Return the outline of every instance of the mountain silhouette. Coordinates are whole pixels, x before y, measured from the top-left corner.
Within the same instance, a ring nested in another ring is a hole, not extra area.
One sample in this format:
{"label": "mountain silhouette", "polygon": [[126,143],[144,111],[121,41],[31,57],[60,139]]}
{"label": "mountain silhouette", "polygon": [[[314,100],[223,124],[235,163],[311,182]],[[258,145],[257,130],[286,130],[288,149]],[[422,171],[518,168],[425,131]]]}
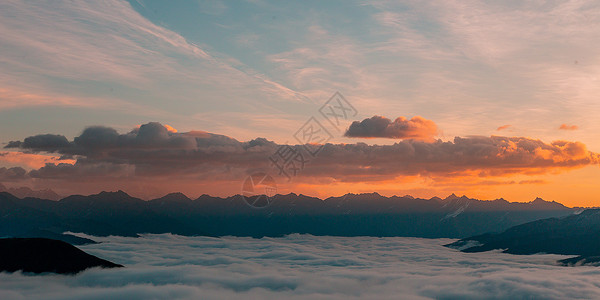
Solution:
{"label": "mountain silhouette", "polygon": [[51,189],[37,190],[33,190],[28,187],[8,188],[0,183],[0,192],[7,192],[19,198],[32,197],[53,200],[58,200],[62,198]]}
{"label": "mountain silhouette", "polygon": [[[519,254],[529,254],[544,253],[570,255],[579,255],[576,257],[563,260],[558,262],[565,265],[590,264],[600,265],[600,209],[588,209],[576,214],[560,218],[549,218],[530,222],[512,227],[500,233],[491,233],[474,236],[462,239],[447,246],[459,249],[464,252],[480,252],[498,249],[502,249],[504,253]],[[538,203],[542,202],[536,199]]]}
{"label": "mountain silhouette", "polygon": [[19,271],[36,274],[50,272],[64,274],[74,274],[93,267],[112,268],[124,266],[110,262],[88,254],[81,250],[65,242],[61,241],[43,238],[2,238],[0,241],[0,272],[12,272]]}
{"label": "mountain silhouette", "polygon": [[383,196],[377,193],[352,194],[324,199],[299,194],[276,195],[272,197],[270,206],[259,209],[249,206],[244,198],[239,195],[224,198],[203,195],[193,200],[180,193],[173,193],[157,199],[146,201],[133,197],[122,191],[116,191],[86,196],[74,195],[55,201],[33,198],[20,199],[7,193],[0,194],[0,235],[16,237],[20,236],[56,238],[67,241],[74,236],[64,236],[63,232],[79,232],[97,236],[117,235],[126,236],[137,236],[144,233],[170,233],[184,235],[222,236],[226,235],[259,237],[268,236],[281,236],[293,233],[304,233],[316,235],[353,236],[398,236],[462,238],[488,232],[499,232],[516,225],[539,219],[570,215],[575,211],[555,202],[550,202],[539,199],[528,203],[512,203],[502,199],[486,201],[452,195],[444,199],[439,198],[423,199],[410,196]]}

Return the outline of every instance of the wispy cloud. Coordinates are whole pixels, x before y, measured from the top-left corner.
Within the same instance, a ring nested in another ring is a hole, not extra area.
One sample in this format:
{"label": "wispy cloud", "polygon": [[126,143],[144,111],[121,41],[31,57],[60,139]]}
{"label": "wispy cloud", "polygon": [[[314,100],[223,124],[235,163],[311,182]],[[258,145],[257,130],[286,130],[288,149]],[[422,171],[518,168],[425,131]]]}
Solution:
{"label": "wispy cloud", "polygon": [[[0,80],[3,109],[26,106],[53,105],[59,106],[74,105],[83,107],[127,109],[140,112],[135,106],[146,107],[150,110],[174,111],[163,103],[168,100],[184,107],[194,107],[190,101],[195,97],[219,99],[223,103],[234,103],[251,108],[248,102],[254,99],[268,99],[280,101],[299,101],[300,94],[265,76],[231,64],[228,58],[222,54],[213,55],[174,32],[154,24],[135,11],[129,4],[123,1],[114,1],[98,3],[64,3],[60,2],[32,5],[22,2],[12,1],[1,4],[1,12],[6,15],[0,23],[0,44],[4,50],[0,60],[3,64]],[[111,98],[106,86],[116,90]]]}
{"label": "wispy cloud", "polygon": [[561,124],[559,128],[561,130],[577,130],[580,128],[576,125],[573,125]]}

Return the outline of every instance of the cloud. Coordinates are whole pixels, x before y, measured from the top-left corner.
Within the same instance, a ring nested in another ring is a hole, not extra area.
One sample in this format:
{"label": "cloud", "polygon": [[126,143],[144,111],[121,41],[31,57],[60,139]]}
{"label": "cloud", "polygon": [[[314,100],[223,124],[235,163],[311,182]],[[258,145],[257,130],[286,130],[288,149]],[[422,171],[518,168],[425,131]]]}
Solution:
{"label": "cloud", "polygon": [[6,148],[25,148],[38,149],[38,151],[47,151],[52,152],[53,149],[64,147],[68,147],[69,143],[67,139],[63,135],[45,134],[33,136],[25,138],[23,142],[17,141],[13,141],[9,142]]}
{"label": "cloud", "polygon": [[411,140],[406,140],[390,145],[368,145],[359,143],[344,145],[326,145],[319,156],[319,164],[306,171],[316,175],[330,173],[333,177],[360,180],[361,176],[368,175],[380,179],[386,176],[415,175],[451,177],[464,174],[483,176],[500,176],[510,174],[537,174],[598,164],[600,160],[600,155],[588,151],[584,144],[576,142],[556,141],[548,144],[540,140],[521,137],[484,136],[474,136],[470,137],[457,137],[452,141],[445,142],[439,140],[431,143]]}
{"label": "cloud", "polygon": [[[39,168],[49,163],[68,163],[72,164],[76,161],[71,159],[54,155],[40,154],[17,152],[0,152],[0,163],[4,165],[26,166],[30,168]],[[10,143],[5,147],[12,146],[22,144],[21,142],[17,142],[12,144]]]}
{"label": "cloud", "polygon": [[539,180],[539,179],[537,180],[525,180],[517,182],[520,184],[547,184],[548,182],[544,180]]}
{"label": "cloud", "polygon": [[[0,114],[10,114],[7,110],[23,109],[28,118],[21,118],[22,128],[27,128],[24,119],[47,117],[47,106],[65,108],[82,116],[79,121],[91,119],[110,119],[113,123],[122,122],[121,114],[131,121],[137,116],[169,118],[173,123],[210,108],[210,116],[232,111],[232,107],[248,113],[278,110],[278,106],[290,107],[290,103],[301,104],[307,98],[265,74],[251,68],[208,45],[203,41],[193,41],[146,18],[126,1],[113,0],[100,3],[70,2],[39,3],[35,5],[22,1],[7,1],[0,4],[0,46],[3,50],[0,59]],[[229,122],[231,126],[246,127],[246,117]],[[209,6],[215,9],[221,6],[214,3]],[[211,120],[203,119],[204,124],[212,124]]]}
{"label": "cloud", "polygon": [[576,125],[574,125],[560,124],[562,125],[558,128],[561,130],[577,130],[580,128]]}
{"label": "cloud", "polygon": [[121,178],[131,177],[134,173],[135,167],[126,164],[106,163],[99,162],[95,163],[89,163],[83,159],[73,164],[62,163],[56,164],[48,164],[36,170],[32,170],[27,174],[32,178],[43,178],[55,180],[61,180],[61,179],[69,181],[78,180],[92,180],[98,178],[103,179],[108,177],[117,180]]}
{"label": "cloud", "polygon": [[397,299],[399,294],[408,299],[474,299],[489,298],[514,299],[543,298],[547,299],[598,298],[600,294],[595,278],[600,272],[592,268],[568,268],[555,265],[555,260],[566,257],[557,255],[512,255],[498,252],[466,253],[442,247],[452,239],[427,239],[392,237],[385,238],[363,237],[321,237],[295,234],[279,238],[189,237],[164,234],[160,235],[144,235],[138,238],[118,237],[91,237],[103,243],[80,247],[86,252],[125,265],[119,269],[91,269],[74,276],[25,276],[21,274],[0,274],[0,291],[5,299],[95,299],[118,298],[136,299],[157,298],[182,299],[230,299],[234,298],[267,299]]}
{"label": "cloud", "polygon": [[11,167],[13,168],[0,167],[0,182],[20,181],[21,180],[28,178],[26,170],[20,167]]}
{"label": "cloud", "polygon": [[498,126],[497,131],[501,131],[506,129],[512,126],[513,125],[504,125],[499,127]]}
{"label": "cloud", "polygon": [[[191,187],[228,191],[254,170],[266,170],[277,171],[269,158],[277,158],[276,153],[280,147],[287,147],[262,138],[242,142],[227,136],[201,131],[176,132],[154,121],[137,127],[126,133],[120,133],[111,127],[97,126],[85,128],[81,134],[70,140],[61,135],[45,134],[26,138],[22,141],[13,141],[6,146],[20,155],[33,155],[42,156],[52,153],[54,160],[43,161],[26,175],[40,184],[46,182],[41,188],[52,188],[64,194],[73,193],[65,188],[91,189],[97,191],[111,187],[130,190],[150,191],[140,187],[151,184],[153,189],[184,190],[189,192]],[[600,155],[587,150],[586,145],[580,142],[558,141],[547,143],[540,140],[522,137],[484,136],[455,137],[452,141],[424,141],[412,139],[401,140],[391,145],[369,145],[364,143],[346,144],[324,144],[317,157],[311,157],[304,149],[304,145],[289,145],[291,150],[305,156],[307,163],[295,179],[298,183],[333,182],[385,182],[402,177],[419,176],[423,178],[446,178],[453,179],[466,176],[492,182],[494,177],[555,173],[600,164]],[[384,128],[396,128],[391,123]],[[156,194],[163,194],[166,190],[159,190]],[[528,178],[514,179],[522,182]]]}
{"label": "cloud", "polygon": [[416,116],[409,120],[404,117],[399,117],[392,122],[390,119],[380,116],[374,116],[359,122],[360,121],[354,121],[350,126],[345,133],[345,137],[374,138],[412,139],[417,140],[432,141],[434,137],[438,132],[437,126],[433,121],[417,116]]}

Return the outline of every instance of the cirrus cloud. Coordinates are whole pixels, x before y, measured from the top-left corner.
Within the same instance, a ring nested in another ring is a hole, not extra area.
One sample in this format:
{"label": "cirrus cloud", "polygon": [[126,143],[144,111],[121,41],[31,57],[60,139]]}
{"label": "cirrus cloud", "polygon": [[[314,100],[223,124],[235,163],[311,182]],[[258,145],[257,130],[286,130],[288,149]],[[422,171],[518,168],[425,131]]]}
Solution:
{"label": "cirrus cloud", "polygon": [[501,131],[507,129],[513,125],[507,125],[509,124],[501,126],[496,129],[497,131]]}

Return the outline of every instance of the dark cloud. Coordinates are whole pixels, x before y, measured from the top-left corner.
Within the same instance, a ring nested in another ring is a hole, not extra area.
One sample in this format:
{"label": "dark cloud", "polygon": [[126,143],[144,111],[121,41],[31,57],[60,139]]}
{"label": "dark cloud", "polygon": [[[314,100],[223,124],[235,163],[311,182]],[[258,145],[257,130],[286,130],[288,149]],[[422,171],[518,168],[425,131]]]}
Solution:
{"label": "dark cloud", "polygon": [[43,134],[39,135],[33,136],[25,138],[23,142],[19,141],[10,141],[5,148],[11,148],[34,149],[37,151],[44,151],[53,152],[58,150],[56,149],[61,149],[70,147],[71,145],[65,136],[52,134]]}
{"label": "dark cloud", "polygon": [[119,136],[120,136],[116,130],[112,128],[100,126],[93,126],[85,129],[82,134],[74,139],[74,143],[79,146],[84,148],[93,149],[108,149],[116,147],[118,144]]}
{"label": "dark cloud", "polygon": [[191,149],[196,148],[197,139],[206,139],[217,135],[196,136],[192,133],[182,134],[170,132],[160,123],[152,122],[143,125],[125,134],[119,134],[115,129],[102,126],[94,126],[86,128],[82,133],[71,142],[61,135],[54,135],[50,134],[38,135],[26,138],[23,142],[17,141],[11,141],[5,148],[18,148],[34,152],[56,152],[65,155],[81,155],[86,156],[104,153],[108,151],[128,149],[137,150],[168,149]]}
{"label": "dark cloud", "polygon": [[20,167],[11,167],[13,168],[0,167],[0,182],[4,182],[15,181],[23,180],[28,178],[28,175],[26,170]]}
{"label": "dark cloud", "polygon": [[61,179],[74,180],[87,180],[99,177],[104,177],[119,178],[126,177],[134,173],[134,167],[130,165],[124,164],[105,163],[101,162],[87,163],[87,160],[79,160],[74,164],[68,164],[64,163],[54,164],[49,163],[37,170],[33,170],[28,173],[31,178]]}
{"label": "dark cloud", "polygon": [[548,144],[538,140],[519,137],[476,137],[457,138],[450,142],[438,141],[431,143],[409,140],[399,142],[392,145],[368,145],[363,143],[340,145],[327,144],[319,155],[318,161],[311,165],[307,173],[317,175],[331,174],[334,178],[355,177],[358,181],[366,175],[371,175],[373,180],[381,179],[386,176],[417,175],[453,176],[468,171],[476,171],[481,176],[490,176],[519,173],[535,174],[568,168],[582,167],[588,165],[600,163],[600,156],[587,150],[583,143],[559,141]]}
{"label": "dark cloud", "polygon": [[399,117],[392,122],[390,119],[380,116],[374,116],[359,122],[360,121],[354,121],[345,133],[345,137],[372,138],[414,139],[417,140],[432,141],[438,131],[435,123],[419,116],[416,116],[409,120],[403,117]]}
{"label": "dark cloud", "polygon": [[[71,142],[45,135],[25,139],[19,146],[21,150],[32,152],[51,152],[78,159],[76,164],[49,164],[28,174],[35,179],[69,179],[73,181],[84,181],[88,178],[117,178],[155,176],[174,179],[191,178],[209,180],[239,180],[249,169],[271,169],[269,159],[280,146],[263,138],[259,138],[246,142],[241,142],[226,136],[199,131],[177,133],[157,123],[147,123],[123,135],[108,127],[89,127]],[[402,140],[392,145],[342,144],[326,144],[315,159],[303,152],[310,162],[298,176],[306,178],[310,177],[331,178],[344,181],[362,181],[388,179],[404,175],[415,175],[449,177],[470,173],[480,177],[499,176],[507,174],[538,174],[600,163],[600,156],[587,150],[585,145],[579,142],[559,141],[549,143],[524,137],[472,136],[468,137],[457,137],[452,141],[421,141],[412,139]],[[303,151],[301,145],[291,145],[297,151]]]}

